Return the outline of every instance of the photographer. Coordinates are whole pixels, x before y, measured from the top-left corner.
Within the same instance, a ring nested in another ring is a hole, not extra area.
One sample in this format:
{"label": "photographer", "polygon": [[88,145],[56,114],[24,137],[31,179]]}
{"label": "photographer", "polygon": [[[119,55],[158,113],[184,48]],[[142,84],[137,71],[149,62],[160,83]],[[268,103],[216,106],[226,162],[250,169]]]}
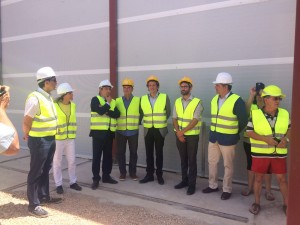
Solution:
{"label": "photographer", "polygon": [[288,111],[279,107],[281,101],[285,96],[280,88],[274,85],[269,85],[263,89],[261,96],[264,102],[264,107],[261,109],[252,110],[250,118],[247,127],[247,134],[250,138],[252,159],[252,170],[255,174],[254,189],[255,201],[250,208],[249,211],[255,215],[259,213],[260,209],[260,196],[264,174],[272,173],[276,175],[276,176],[283,199],[283,210],[285,214],[287,210],[287,200],[288,190],[286,176],[287,172],[286,168],[288,151],[287,146],[289,141],[291,130],[291,126],[290,117]]}
{"label": "photographer", "polygon": [[9,88],[8,86],[1,86],[0,84],[0,154],[8,156],[14,155],[18,153],[20,147],[19,146],[19,140],[17,132],[14,126],[8,117],[6,113],[6,110],[8,106],[10,101]]}

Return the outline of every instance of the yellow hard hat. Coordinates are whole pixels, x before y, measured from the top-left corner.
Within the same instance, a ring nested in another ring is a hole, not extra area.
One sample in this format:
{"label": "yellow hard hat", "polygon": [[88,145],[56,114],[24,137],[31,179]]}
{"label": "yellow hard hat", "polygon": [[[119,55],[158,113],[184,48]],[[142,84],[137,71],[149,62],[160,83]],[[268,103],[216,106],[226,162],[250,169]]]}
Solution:
{"label": "yellow hard hat", "polygon": [[186,76],[183,77],[183,78],[178,81],[179,86],[182,82],[191,83],[189,84],[193,85],[193,83],[191,79],[192,78],[190,78]]}
{"label": "yellow hard hat", "polygon": [[148,77],[146,81],[146,83],[147,85],[149,81],[155,81],[159,83],[159,81],[157,77],[153,75],[152,75]]}
{"label": "yellow hard hat", "polygon": [[279,86],[274,85],[270,85],[266,87],[265,87],[262,92],[261,97],[270,96],[285,98],[286,96],[287,95],[283,94],[281,88],[277,87]]}
{"label": "yellow hard hat", "polygon": [[122,81],[122,86],[130,86],[134,87],[134,81],[132,79],[126,78]]}

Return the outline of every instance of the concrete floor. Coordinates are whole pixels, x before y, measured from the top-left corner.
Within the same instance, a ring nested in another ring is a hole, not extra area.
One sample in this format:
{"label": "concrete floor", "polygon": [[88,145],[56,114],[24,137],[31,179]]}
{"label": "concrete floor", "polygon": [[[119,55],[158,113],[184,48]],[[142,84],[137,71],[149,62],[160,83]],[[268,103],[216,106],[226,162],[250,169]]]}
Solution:
{"label": "concrete floor", "polygon": [[[231,199],[224,201],[220,199],[221,191],[209,194],[203,194],[201,190],[209,185],[207,179],[197,178],[196,194],[189,196],[186,195],[186,189],[176,190],[172,187],[179,182],[181,178],[180,174],[164,172],[165,185],[159,185],[156,181],[145,184],[141,184],[137,181],[133,181],[129,177],[124,181],[120,181],[116,185],[100,183],[99,189],[93,191],[89,188],[92,181],[91,163],[90,159],[76,158],[78,183],[84,187],[81,194],[100,197],[100,202],[112,202],[116,204],[137,206],[152,210],[157,210],[166,214],[182,216],[199,222],[199,224],[226,225],[251,224],[252,225],[282,225],[286,224],[286,217],[282,210],[282,198],[280,192],[273,190],[276,200],[272,202],[265,200],[263,194],[261,200],[261,212],[256,216],[247,211],[254,200],[254,196],[245,197],[240,194],[242,189],[246,186],[235,184]],[[28,150],[22,150],[18,155],[10,157],[0,156],[0,174],[1,178],[0,187],[0,191],[12,191],[17,190],[26,191],[26,180],[29,168],[30,159]],[[69,191],[68,176],[67,169],[64,169],[63,174],[65,191]],[[117,179],[119,175],[118,165],[114,165],[113,170],[111,175]],[[143,178],[145,174],[145,168],[138,168],[137,172],[138,178]],[[55,192],[55,185],[51,174],[50,187],[51,191]]]}

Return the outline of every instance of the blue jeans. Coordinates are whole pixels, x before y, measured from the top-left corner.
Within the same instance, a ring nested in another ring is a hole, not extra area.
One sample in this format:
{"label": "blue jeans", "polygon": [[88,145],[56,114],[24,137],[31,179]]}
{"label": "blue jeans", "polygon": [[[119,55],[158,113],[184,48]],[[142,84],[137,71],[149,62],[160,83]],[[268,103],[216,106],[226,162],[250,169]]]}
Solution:
{"label": "blue jeans", "polygon": [[27,195],[29,203],[28,209],[32,210],[40,204],[40,199],[50,199],[49,188],[49,172],[52,166],[53,157],[55,152],[56,143],[55,142],[55,136],[43,137],[33,137],[29,136],[28,141],[28,146],[30,150],[30,169],[27,180]]}

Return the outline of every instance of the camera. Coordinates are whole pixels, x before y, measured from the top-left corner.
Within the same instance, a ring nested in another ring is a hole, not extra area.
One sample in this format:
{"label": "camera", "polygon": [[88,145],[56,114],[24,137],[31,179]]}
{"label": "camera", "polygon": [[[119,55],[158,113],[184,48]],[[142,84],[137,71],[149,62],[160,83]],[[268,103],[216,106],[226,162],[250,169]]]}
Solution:
{"label": "camera", "polygon": [[255,90],[258,94],[259,92],[259,91],[265,88],[265,87],[264,83],[258,82],[256,84]]}
{"label": "camera", "polygon": [[4,95],[6,92],[5,87],[1,87],[0,92],[0,97]]}
{"label": "camera", "polygon": [[278,138],[274,137],[272,138],[279,143],[282,141]]}

